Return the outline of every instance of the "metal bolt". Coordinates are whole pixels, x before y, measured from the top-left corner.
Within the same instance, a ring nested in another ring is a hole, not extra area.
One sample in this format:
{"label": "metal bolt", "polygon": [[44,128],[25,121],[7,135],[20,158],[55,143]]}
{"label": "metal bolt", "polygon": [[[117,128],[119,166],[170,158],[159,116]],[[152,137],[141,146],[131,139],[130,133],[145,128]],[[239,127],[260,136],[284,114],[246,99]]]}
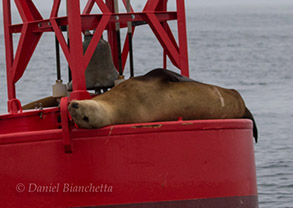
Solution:
{"label": "metal bolt", "polygon": [[40,112],[39,114],[40,118],[41,119],[45,118],[43,116],[43,108],[42,103],[39,103],[39,107],[38,108]]}
{"label": "metal bolt", "polygon": [[41,120],[42,119],[44,118],[43,115],[43,111],[41,111],[39,115]]}

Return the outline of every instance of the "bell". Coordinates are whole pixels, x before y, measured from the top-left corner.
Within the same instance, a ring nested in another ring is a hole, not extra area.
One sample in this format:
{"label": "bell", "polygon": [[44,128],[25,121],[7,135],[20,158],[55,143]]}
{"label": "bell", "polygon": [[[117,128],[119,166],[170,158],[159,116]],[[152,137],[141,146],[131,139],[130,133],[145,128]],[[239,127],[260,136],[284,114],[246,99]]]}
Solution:
{"label": "bell", "polygon": [[[110,88],[114,86],[114,82],[118,77],[118,73],[114,65],[110,46],[108,42],[101,37],[98,44],[88,65],[85,72],[86,86],[88,90],[94,90],[101,89]],[[93,36],[89,31],[86,31],[83,43],[83,53],[85,53],[90,43]],[[68,89],[72,91],[72,85],[70,82]]]}

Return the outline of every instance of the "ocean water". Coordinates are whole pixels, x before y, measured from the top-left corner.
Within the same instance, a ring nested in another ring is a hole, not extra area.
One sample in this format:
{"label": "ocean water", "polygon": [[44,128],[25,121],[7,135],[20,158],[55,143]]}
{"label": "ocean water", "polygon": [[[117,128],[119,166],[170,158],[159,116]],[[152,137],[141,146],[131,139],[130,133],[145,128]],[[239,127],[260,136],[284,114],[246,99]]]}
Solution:
{"label": "ocean water", "polygon": [[[189,54],[190,76],[196,80],[238,90],[242,95],[247,105],[254,115],[258,126],[259,134],[259,143],[255,145],[257,176],[260,208],[286,208],[293,207],[293,75],[293,2],[286,4],[233,5],[217,6],[211,5],[201,6],[193,5],[187,9],[187,19]],[[50,34],[44,34],[38,47],[23,77],[17,84],[17,96],[23,104],[38,98],[51,95],[51,85],[55,83],[56,75],[55,70],[54,37]],[[136,29],[134,40],[135,75],[142,74],[151,69],[162,66],[162,49],[147,25]],[[0,113],[5,113],[7,100],[5,66],[3,29],[1,25],[0,34]],[[62,58],[62,70],[63,80],[67,82],[67,67],[63,56]],[[174,69],[169,62],[168,68]],[[171,27],[175,27],[176,23],[171,23]],[[20,38],[16,34],[15,39]]]}

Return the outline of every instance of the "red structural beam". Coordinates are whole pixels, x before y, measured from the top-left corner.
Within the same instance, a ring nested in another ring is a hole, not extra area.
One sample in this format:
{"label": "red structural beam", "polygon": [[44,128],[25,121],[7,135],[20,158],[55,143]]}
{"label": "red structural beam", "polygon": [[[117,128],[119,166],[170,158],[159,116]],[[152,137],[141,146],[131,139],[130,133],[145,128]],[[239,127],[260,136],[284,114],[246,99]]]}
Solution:
{"label": "red structural beam", "polygon": [[[127,27],[127,22],[144,22],[149,25],[159,41],[163,49],[164,61],[163,66],[166,66],[167,55],[174,65],[180,69],[183,75],[188,76],[188,58],[185,19],[184,1],[180,0],[176,1],[177,6],[177,11],[167,11],[167,0],[148,0],[142,12],[134,12],[132,8],[130,13],[114,13],[114,0],[89,0],[83,10],[82,15],[80,12],[80,0],[75,0],[67,1],[67,17],[58,17],[61,0],[54,0],[54,1],[49,19],[43,19],[40,13],[34,4],[32,0],[16,0],[14,1],[22,20],[22,24],[11,24],[11,0],[3,0],[4,29],[5,35],[8,95],[8,109],[10,113],[16,113],[21,111],[21,103],[16,99],[15,84],[22,76],[41,37],[44,32],[54,32],[60,44],[71,70],[73,82],[73,92],[68,100],[89,98],[89,94],[86,90],[84,72],[97,45],[104,31],[107,30],[108,34],[108,41],[111,46],[114,63],[118,69],[118,58],[117,37],[115,31],[115,23],[120,22],[121,28]],[[85,54],[83,53],[82,42],[82,33],[86,30],[95,30],[93,38]],[[126,35],[122,53],[122,62],[124,68],[129,52],[128,38]],[[178,32],[178,40],[177,42],[167,22],[170,20],[177,20]],[[18,45],[14,54],[12,33],[21,33]],[[91,10],[95,4],[100,8],[102,14],[91,14]],[[69,44],[62,34],[61,27],[66,27],[68,32]],[[121,1],[126,5],[126,0]],[[135,25],[132,30],[135,31]]]}
{"label": "red structural beam", "polygon": [[[68,24],[68,18],[66,17],[51,17],[50,19],[40,20],[41,21],[36,21],[29,23],[32,27],[32,31],[35,33],[46,32],[54,32],[53,26],[49,23],[53,20],[55,20],[59,27],[62,26],[67,26]],[[118,21],[121,24],[121,28],[126,28],[127,24],[126,23],[130,21],[133,22],[144,21],[148,21],[147,17],[146,12],[139,12],[131,14],[123,13],[119,15],[119,20],[117,20],[115,16],[113,15],[110,16],[109,23],[114,23]],[[96,28],[98,24],[101,20],[103,16],[102,14],[82,14],[81,17],[82,26],[82,30],[91,30],[96,29]],[[159,19],[160,22],[163,22],[177,19],[177,13],[175,12],[154,12],[155,16]],[[23,23],[21,24],[15,24],[10,26],[9,28],[9,32],[12,33],[21,33],[23,25]],[[135,18],[133,20],[132,15],[135,14]]]}

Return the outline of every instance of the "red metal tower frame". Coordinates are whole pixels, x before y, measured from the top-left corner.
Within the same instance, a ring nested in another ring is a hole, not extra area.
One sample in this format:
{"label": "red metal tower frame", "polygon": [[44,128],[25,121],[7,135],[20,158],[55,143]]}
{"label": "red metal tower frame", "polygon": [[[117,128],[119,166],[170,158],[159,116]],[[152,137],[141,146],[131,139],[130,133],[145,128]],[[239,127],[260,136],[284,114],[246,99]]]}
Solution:
{"label": "red metal tower frame", "polygon": [[[60,44],[71,70],[73,83],[73,91],[69,97],[69,101],[73,99],[84,99],[90,97],[86,89],[84,72],[104,30],[108,30],[108,40],[111,46],[113,55],[114,63],[118,69],[117,37],[115,33],[115,23],[119,22],[122,28],[127,26],[127,22],[132,22],[143,21],[149,25],[163,48],[164,52],[163,66],[166,67],[166,57],[168,56],[174,65],[180,69],[183,75],[189,76],[187,42],[185,15],[185,8],[183,0],[176,0],[176,5],[177,11],[167,11],[168,0],[148,0],[142,12],[136,12],[122,13],[114,13],[114,0],[88,0],[88,1],[82,13],[80,13],[80,0],[73,0],[67,1],[67,16],[61,17],[58,16],[61,0],[54,0],[50,17],[44,20],[32,0],[14,0],[16,6],[22,20],[22,24],[12,24],[11,17],[11,0],[3,0],[4,30],[5,35],[6,57],[8,100],[8,109],[9,113],[17,113],[22,111],[20,102],[16,97],[16,93],[15,84],[22,76],[30,60],[41,37],[44,32],[54,32]],[[83,54],[82,41],[82,33],[86,30],[95,30],[92,40],[85,54]],[[178,26],[178,44],[172,32],[167,22],[170,20],[177,20]],[[123,46],[122,57],[122,64],[124,69],[129,51],[128,37],[127,36]],[[20,38],[15,54],[13,47],[13,40],[12,35],[15,33],[20,33]],[[67,44],[61,30],[62,26],[67,26],[68,30],[68,37],[71,44]],[[91,10],[96,3],[100,9],[102,14],[91,14]],[[122,0],[125,6],[126,6],[126,0]]]}

